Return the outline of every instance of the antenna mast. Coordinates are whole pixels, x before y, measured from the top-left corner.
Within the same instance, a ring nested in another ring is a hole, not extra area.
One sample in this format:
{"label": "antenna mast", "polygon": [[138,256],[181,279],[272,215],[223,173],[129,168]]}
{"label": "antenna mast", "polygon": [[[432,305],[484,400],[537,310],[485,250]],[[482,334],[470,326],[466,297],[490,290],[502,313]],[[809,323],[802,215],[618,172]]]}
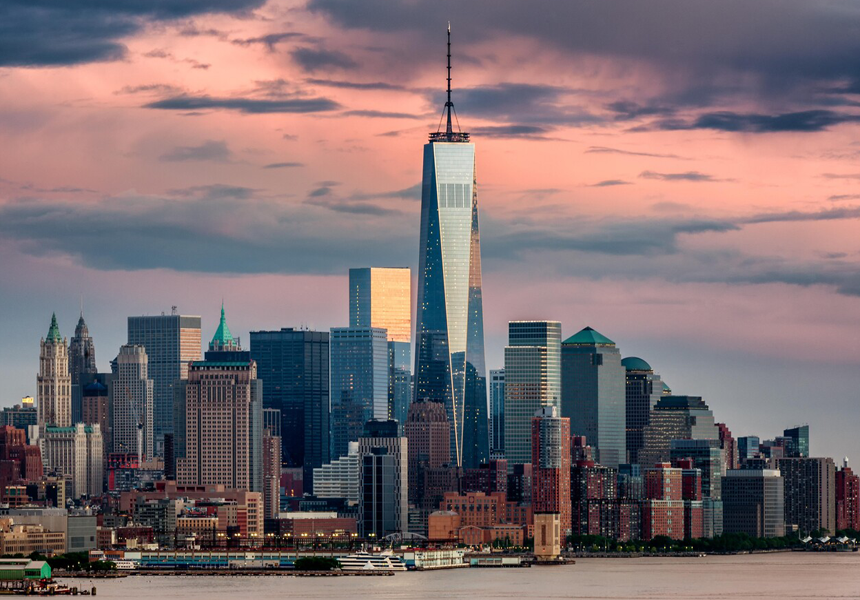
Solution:
{"label": "antenna mast", "polygon": [[447,30],[447,98],[446,107],[447,117],[446,134],[450,136],[453,132],[452,123],[452,117],[453,103],[451,99],[452,90],[451,89],[451,26],[449,20]]}

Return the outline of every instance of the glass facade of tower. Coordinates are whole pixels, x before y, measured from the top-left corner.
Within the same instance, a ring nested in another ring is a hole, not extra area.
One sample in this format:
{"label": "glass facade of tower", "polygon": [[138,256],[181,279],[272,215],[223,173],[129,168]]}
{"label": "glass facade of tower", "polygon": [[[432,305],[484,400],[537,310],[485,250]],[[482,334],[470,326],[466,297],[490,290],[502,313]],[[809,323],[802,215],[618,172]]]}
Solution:
{"label": "glass facade of tower", "polygon": [[505,349],[504,433],[505,455],[510,469],[516,464],[530,463],[532,459],[532,421],[537,411],[545,407],[561,409],[561,323],[552,321],[517,321],[509,323],[509,344]]}
{"label": "glass facade of tower", "polygon": [[491,454],[503,458],[505,450],[504,441],[504,406],[505,384],[505,369],[499,369],[490,371],[490,446]]}
{"label": "glass facade of tower", "polygon": [[474,145],[468,142],[468,134],[437,134],[424,148],[420,251],[417,308],[414,399],[444,402],[451,425],[452,457],[459,466],[476,467],[489,459],[486,374],[484,353],[481,275]]}
{"label": "glass facade of tower", "polygon": [[365,423],[369,420],[388,420],[389,364],[387,334],[384,328],[358,327],[332,328],[330,341],[331,347],[331,460],[347,455],[349,442],[356,442],[362,435]]}

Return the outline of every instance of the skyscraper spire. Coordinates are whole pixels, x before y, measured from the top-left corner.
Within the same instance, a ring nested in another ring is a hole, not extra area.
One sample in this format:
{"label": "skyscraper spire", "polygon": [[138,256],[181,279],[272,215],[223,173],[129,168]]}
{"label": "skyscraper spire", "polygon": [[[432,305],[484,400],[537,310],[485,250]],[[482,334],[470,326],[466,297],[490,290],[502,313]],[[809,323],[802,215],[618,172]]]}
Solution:
{"label": "skyscraper spire", "polygon": [[446,133],[449,137],[453,134],[452,119],[453,103],[451,97],[451,26],[449,20],[447,30],[447,101],[445,107],[446,107],[447,117]]}
{"label": "skyscraper spire", "polygon": [[459,131],[459,122],[457,132],[453,132],[453,123],[456,118],[456,113],[452,99],[451,76],[451,26],[449,20],[447,30],[447,99],[443,111],[443,116],[446,120],[446,127],[444,132],[441,131],[441,117],[437,131],[429,135],[430,140],[436,142],[469,142],[469,134],[465,132]]}

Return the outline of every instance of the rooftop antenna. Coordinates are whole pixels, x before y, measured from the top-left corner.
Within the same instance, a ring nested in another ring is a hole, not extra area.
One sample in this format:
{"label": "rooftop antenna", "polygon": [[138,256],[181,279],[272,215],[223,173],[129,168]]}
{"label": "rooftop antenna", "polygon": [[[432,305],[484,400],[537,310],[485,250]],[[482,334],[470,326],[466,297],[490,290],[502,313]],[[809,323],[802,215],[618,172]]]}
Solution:
{"label": "rooftop antenna", "polygon": [[451,89],[451,25],[449,20],[447,30],[447,101],[445,107],[446,107],[447,115],[446,133],[449,137],[453,133],[452,122],[452,117],[453,103],[451,99],[452,90]]}

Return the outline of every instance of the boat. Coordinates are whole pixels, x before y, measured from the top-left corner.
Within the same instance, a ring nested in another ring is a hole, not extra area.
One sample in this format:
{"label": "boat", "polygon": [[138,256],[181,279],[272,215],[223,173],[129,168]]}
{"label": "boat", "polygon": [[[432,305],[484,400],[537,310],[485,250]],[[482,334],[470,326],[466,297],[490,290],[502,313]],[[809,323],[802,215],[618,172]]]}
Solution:
{"label": "boat", "polygon": [[338,558],[342,571],[368,571],[366,570],[390,571],[394,572],[407,570],[406,564],[401,558],[390,553],[373,554],[365,552],[359,552],[351,555]]}
{"label": "boat", "polygon": [[130,560],[117,560],[113,561],[115,565],[117,570],[136,570],[137,566],[135,562]]}

